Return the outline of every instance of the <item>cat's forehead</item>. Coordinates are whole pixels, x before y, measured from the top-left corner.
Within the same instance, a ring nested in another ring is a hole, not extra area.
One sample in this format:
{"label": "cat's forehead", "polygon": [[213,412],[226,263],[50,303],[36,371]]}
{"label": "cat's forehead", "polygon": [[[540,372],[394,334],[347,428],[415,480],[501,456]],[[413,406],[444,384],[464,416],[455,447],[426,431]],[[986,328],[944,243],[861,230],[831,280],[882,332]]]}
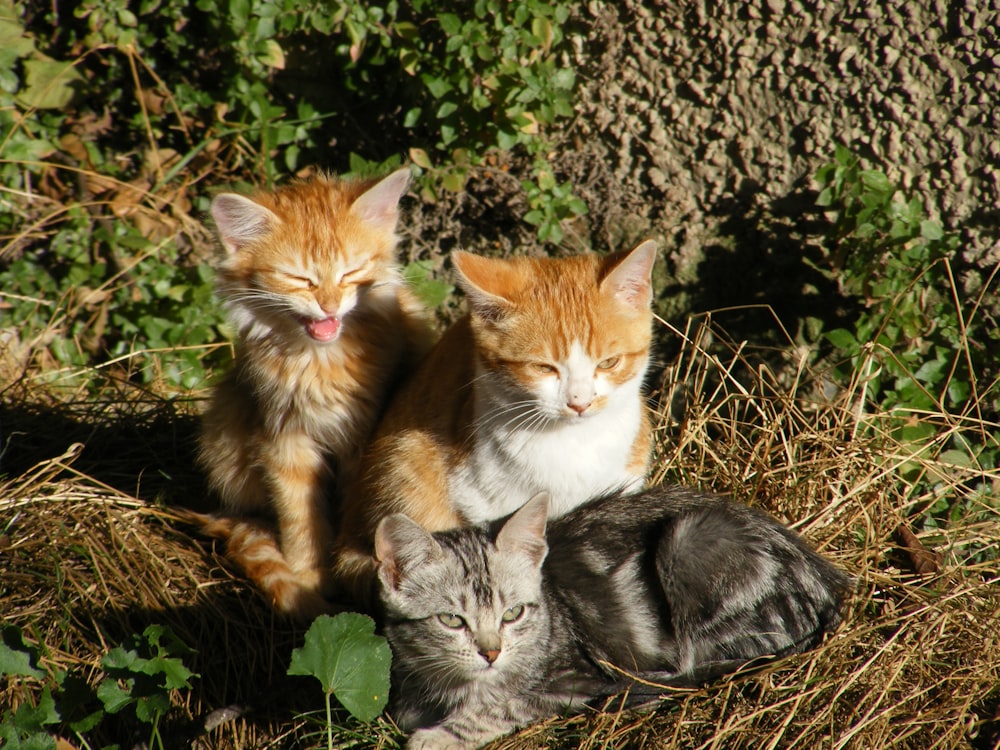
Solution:
{"label": "cat's forehead", "polygon": [[504,608],[527,599],[534,598],[540,579],[538,571],[512,555],[501,553],[487,537],[469,530],[442,535],[439,541],[444,555],[440,559],[419,573],[421,588],[437,600],[435,606],[453,605],[466,610]]}
{"label": "cat's forehead", "polygon": [[395,237],[391,227],[377,227],[361,220],[351,212],[351,206],[362,191],[363,183],[332,181],[318,178],[312,181],[290,185],[260,199],[282,222],[274,230],[271,247],[275,253],[283,255],[287,262],[337,267],[358,265],[366,261],[393,256]]}

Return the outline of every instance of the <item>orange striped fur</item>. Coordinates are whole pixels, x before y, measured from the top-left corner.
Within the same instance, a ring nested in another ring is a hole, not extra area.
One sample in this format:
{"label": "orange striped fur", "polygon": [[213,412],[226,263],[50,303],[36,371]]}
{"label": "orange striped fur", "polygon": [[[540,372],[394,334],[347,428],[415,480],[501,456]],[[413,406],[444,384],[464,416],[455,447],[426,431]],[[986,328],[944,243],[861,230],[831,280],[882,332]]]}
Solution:
{"label": "orange striped fur", "polygon": [[471,314],[453,324],[410,379],[394,396],[366,454],[357,480],[348,488],[341,514],[335,568],[337,583],[349,595],[364,601],[370,597],[375,563],[372,543],[379,520],[393,513],[404,513],[427,530],[436,531],[505,516],[541,490],[551,493],[553,514],[560,515],[591,497],[612,489],[637,490],[643,486],[651,445],[651,428],[641,389],[648,364],[652,330],[650,273],[655,259],[655,244],[647,241],[631,251],[604,257],[591,254],[565,258],[495,259],[457,252],[452,256]]}
{"label": "orange striped fur", "polygon": [[[396,261],[398,202],[408,185],[409,171],[401,169],[378,182],[319,177],[248,197],[225,192],[213,200],[212,213],[225,254],[217,268],[217,291],[237,332],[235,365],[216,387],[203,420],[199,458],[222,505],[222,516],[206,526],[206,532],[227,540],[227,553],[266,594],[278,610],[301,619],[317,614],[329,589],[329,567],[333,533],[331,508],[339,488],[349,481],[394,380],[430,347],[430,330],[422,308],[400,278]],[[274,518],[272,525],[249,516]]]}

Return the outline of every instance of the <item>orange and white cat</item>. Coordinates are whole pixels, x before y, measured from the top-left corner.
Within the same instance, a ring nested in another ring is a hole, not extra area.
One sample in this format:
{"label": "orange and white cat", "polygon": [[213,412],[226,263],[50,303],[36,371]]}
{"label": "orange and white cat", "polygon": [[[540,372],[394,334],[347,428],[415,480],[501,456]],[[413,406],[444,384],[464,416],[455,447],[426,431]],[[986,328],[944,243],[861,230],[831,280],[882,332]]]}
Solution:
{"label": "orange and white cat", "polygon": [[321,176],[250,196],[224,192],[213,199],[211,211],[225,255],[217,267],[217,292],[237,333],[235,365],[217,386],[203,420],[199,455],[213,490],[221,497],[223,514],[207,523],[205,531],[227,540],[227,553],[271,599],[278,610],[304,618],[323,611],[333,537],[332,515],[336,486],[349,480],[401,368],[410,368],[430,346],[431,334],[421,305],[402,281],[396,263],[398,203],[409,183],[409,171],[403,168],[376,182]]}
{"label": "orange and white cat", "polygon": [[402,512],[426,529],[434,531],[505,517],[538,492],[549,492],[551,516],[562,515],[589,499],[610,490],[636,491],[643,486],[651,447],[651,427],[642,391],[649,360],[652,332],[651,277],[656,245],[648,240],[631,251],[603,257],[592,254],[563,258],[492,259],[455,251],[452,256],[459,283],[467,297],[471,313],[454,324],[423,362],[411,380],[395,395],[363,460],[362,472],[345,497],[337,543],[336,579],[345,592],[366,601],[373,568],[372,543],[376,524],[387,515]]}

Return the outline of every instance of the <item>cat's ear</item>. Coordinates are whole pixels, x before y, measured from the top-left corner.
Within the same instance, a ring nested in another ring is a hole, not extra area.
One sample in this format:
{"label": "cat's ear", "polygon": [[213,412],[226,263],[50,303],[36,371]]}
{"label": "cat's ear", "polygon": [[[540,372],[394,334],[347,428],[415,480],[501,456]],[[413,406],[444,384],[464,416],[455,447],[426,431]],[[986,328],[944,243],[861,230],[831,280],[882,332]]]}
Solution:
{"label": "cat's ear", "polygon": [[509,282],[507,278],[514,269],[509,263],[495,259],[484,257],[457,250],[451,253],[451,258],[457,274],[457,282],[466,295],[472,310],[479,317],[492,322],[502,320],[511,310],[511,303],[499,293],[498,289]]}
{"label": "cat's ear", "polygon": [[508,519],[497,535],[495,544],[499,551],[526,554],[535,566],[540,566],[545,558],[548,549],[545,534],[549,504],[549,495],[546,491],[535,495]]}
{"label": "cat's ear", "polygon": [[613,268],[609,271],[601,282],[601,292],[612,295],[617,300],[634,310],[647,310],[652,300],[652,290],[651,275],[656,256],[656,243],[648,239],[622,257]]}
{"label": "cat's ear", "polygon": [[392,589],[397,589],[403,576],[412,568],[440,557],[442,553],[441,548],[429,532],[408,517],[402,514],[394,514],[384,518],[378,525],[375,535],[375,555],[378,562],[378,575],[385,585]]}
{"label": "cat's ear", "polygon": [[281,223],[280,219],[270,210],[247,197],[233,193],[223,193],[216,196],[211,203],[211,212],[220,240],[228,253],[234,254],[251,242],[259,239],[270,232]]}
{"label": "cat's ear", "polygon": [[411,176],[410,169],[406,167],[395,171],[381,180],[356,199],[351,207],[351,211],[362,220],[386,225],[391,229],[395,228],[398,218],[399,211],[398,206],[400,200],[407,190]]}

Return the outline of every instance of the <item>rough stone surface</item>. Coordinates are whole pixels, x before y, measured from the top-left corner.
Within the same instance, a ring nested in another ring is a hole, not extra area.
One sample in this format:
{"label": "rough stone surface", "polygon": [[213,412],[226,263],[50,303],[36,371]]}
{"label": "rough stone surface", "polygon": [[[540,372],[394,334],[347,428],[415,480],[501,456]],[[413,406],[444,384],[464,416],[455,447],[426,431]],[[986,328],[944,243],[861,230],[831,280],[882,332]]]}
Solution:
{"label": "rough stone surface", "polygon": [[617,247],[645,233],[663,239],[678,279],[694,280],[704,259],[704,243],[722,232],[750,242],[774,240],[773,231],[760,229],[762,216],[779,217],[799,237],[808,237],[807,221],[818,219],[811,177],[841,143],[900,183],[904,192],[925,195],[931,214],[964,236],[963,260],[973,267],[991,269],[1000,259],[998,232],[1000,186],[1000,1],[891,0],[879,3],[772,0],[751,3],[606,1],[590,0],[578,14],[588,29],[571,62],[585,79],[574,126],[554,159],[590,203],[589,245]]}

